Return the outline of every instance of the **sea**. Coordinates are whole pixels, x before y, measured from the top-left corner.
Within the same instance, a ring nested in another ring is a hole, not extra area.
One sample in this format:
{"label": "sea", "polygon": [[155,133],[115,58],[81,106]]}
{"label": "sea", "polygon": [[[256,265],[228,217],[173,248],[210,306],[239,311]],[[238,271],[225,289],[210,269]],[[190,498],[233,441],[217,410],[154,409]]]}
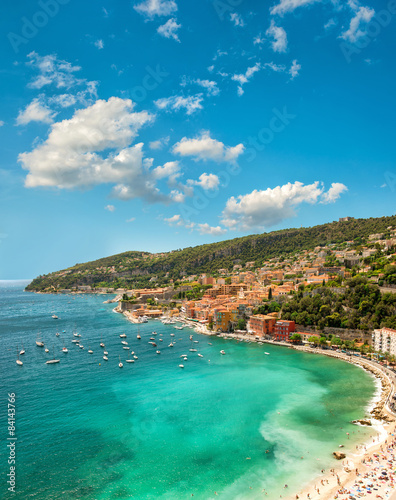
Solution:
{"label": "sea", "polygon": [[[113,312],[114,304],[105,304],[108,295],[47,295],[24,292],[25,282],[0,282],[0,498],[53,500],[58,499],[130,499],[143,500],[269,499],[285,497],[336,464],[332,454],[341,445],[352,454],[357,444],[369,438],[370,429],[351,424],[352,420],[364,417],[375,392],[374,379],[361,369],[342,361],[274,345],[240,342],[202,335],[189,328],[179,330],[155,320],[140,325],[130,324],[123,315]],[[10,442],[15,444],[15,493],[8,490],[10,467]],[[15,432],[11,437],[8,416],[9,401],[14,399],[15,409]],[[38,333],[49,350],[35,346]],[[78,331],[83,349],[71,342]],[[23,348],[26,354],[19,356],[24,366],[16,365],[17,353]],[[133,350],[137,358],[134,363],[125,363]],[[61,361],[56,364],[45,364],[54,357]],[[108,351],[108,362],[103,359],[103,350]],[[129,351],[123,348],[122,340],[128,342]],[[153,336],[158,347],[148,344]]]}

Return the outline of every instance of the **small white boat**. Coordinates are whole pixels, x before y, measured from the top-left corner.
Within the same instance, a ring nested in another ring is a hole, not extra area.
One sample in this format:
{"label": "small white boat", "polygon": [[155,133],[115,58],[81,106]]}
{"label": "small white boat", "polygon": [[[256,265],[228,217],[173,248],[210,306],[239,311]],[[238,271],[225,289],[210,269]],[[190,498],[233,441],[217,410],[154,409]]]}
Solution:
{"label": "small white boat", "polygon": [[167,346],[169,347],[173,347],[174,345],[175,344],[171,343]]}
{"label": "small white boat", "polygon": [[25,351],[23,347],[23,343],[22,345],[22,348],[20,352],[19,351],[19,355],[24,355],[25,353]]}
{"label": "small white boat", "polygon": [[54,319],[59,319],[57,315],[53,314],[52,317]]}
{"label": "small white boat", "polygon": [[190,352],[197,352],[197,349],[189,349]]}
{"label": "small white boat", "polygon": [[182,326],[175,326],[174,328],[179,330],[183,330],[184,327]]}
{"label": "small white boat", "polygon": [[68,353],[68,349],[65,347],[63,347],[62,350],[63,351],[61,352]]}
{"label": "small white boat", "polygon": [[60,335],[59,332],[56,332],[56,336],[58,337]]}
{"label": "small white boat", "polygon": [[160,350],[157,350],[156,352],[157,354],[161,354]]}
{"label": "small white boat", "polygon": [[78,344],[79,342],[79,340],[75,339],[74,340],[73,338],[72,343],[74,343]]}
{"label": "small white boat", "polygon": [[103,356],[103,359],[106,361],[108,361],[108,357],[107,356]]}
{"label": "small white boat", "polygon": [[203,355],[199,353],[198,352],[198,356],[203,358]]}
{"label": "small white boat", "polygon": [[176,335],[172,333],[170,335],[174,337]]}
{"label": "small white boat", "polygon": [[45,352],[48,353],[49,351],[49,349],[47,348],[45,348]]}
{"label": "small white boat", "polygon": [[105,344],[104,343],[100,343],[100,347],[104,348],[105,346]]}
{"label": "small white boat", "polygon": [[179,364],[179,368],[184,368],[184,365],[183,364]]}
{"label": "small white boat", "polygon": [[20,366],[24,365],[22,364],[24,363],[20,360],[19,359],[19,355],[20,353],[18,351],[18,345],[17,348],[17,357],[16,364]]}
{"label": "small white boat", "polygon": [[133,356],[135,360],[139,359],[137,358],[139,357],[135,355]]}
{"label": "small white boat", "polygon": [[184,358],[188,356],[186,354],[182,354],[181,356],[180,354],[180,358]]}
{"label": "small white boat", "polygon": [[79,347],[82,349],[84,349],[84,346],[81,344],[79,344]]}
{"label": "small white boat", "polygon": [[90,348],[88,351],[89,354],[93,354],[93,352]]}
{"label": "small white boat", "polygon": [[199,343],[200,342],[196,340],[192,341],[195,343]]}
{"label": "small white boat", "polygon": [[208,345],[212,345],[212,343],[208,343]]}
{"label": "small white boat", "polygon": [[131,349],[127,346],[123,346],[123,349],[127,350]]}
{"label": "small white boat", "polygon": [[120,335],[120,338],[127,338],[127,335],[124,333]]}
{"label": "small white boat", "polygon": [[46,364],[53,364],[61,362],[59,361],[61,360],[53,359],[51,360],[46,361]]}
{"label": "small white boat", "polygon": [[223,355],[225,355],[225,351],[223,350],[222,350],[219,352]]}
{"label": "small white boat", "polygon": [[41,339],[40,333],[38,333],[37,336],[36,345],[39,347],[44,347],[44,344],[42,340]]}
{"label": "small white boat", "polygon": [[122,368],[123,366],[123,364],[120,359],[120,355],[119,358],[119,367]]}
{"label": "small white boat", "polygon": [[263,354],[270,355],[270,353],[266,352]]}
{"label": "small white boat", "polygon": [[124,341],[122,341],[120,342],[124,345],[128,345],[128,342]]}
{"label": "small white boat", "polygon": [[162,342],[164,340],[161,338],[158,340]]}
{"label": "small white boat", "polygon": [[72,334],[76,337],[80,337],[82,336],[78,333],[76,332]]}
{"label": "small white boat", "polygon": [[133,363],[136,361],[133,359],[127,359],[126,362],[129,363]]}
{"label": "small white boat", "polygon": [[141,336],[139,335],[137,335],[137,339],[140,340],[141,338]]}
{"label": "small white boat", "polygon": [[109,352],[105,351],[103,352],[106,357],[108,354],[108,353]]}

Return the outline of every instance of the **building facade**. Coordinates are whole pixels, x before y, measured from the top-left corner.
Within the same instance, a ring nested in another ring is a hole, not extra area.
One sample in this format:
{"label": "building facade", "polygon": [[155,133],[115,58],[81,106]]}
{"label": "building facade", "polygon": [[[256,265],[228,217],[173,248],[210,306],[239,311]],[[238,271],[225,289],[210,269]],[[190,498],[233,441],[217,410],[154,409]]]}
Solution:
{"label": "building facade", "polygon": [[392,355],[396,355],[396,330],[388,328],[378,329],[374,330],[373,337],[372,335],[374,348],[377,351],[390,354]]}

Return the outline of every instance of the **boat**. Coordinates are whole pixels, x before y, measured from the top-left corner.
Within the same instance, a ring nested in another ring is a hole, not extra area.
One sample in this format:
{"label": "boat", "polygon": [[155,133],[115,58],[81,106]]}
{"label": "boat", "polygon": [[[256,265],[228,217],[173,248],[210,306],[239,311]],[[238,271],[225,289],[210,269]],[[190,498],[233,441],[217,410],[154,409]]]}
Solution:
{"label": "boat", "polygon": [[156,352],[157,354],[161,354],[160,350],[157,350]]}
{"label": "boat", "polygon": [[208,343],[208,345],[212,345],[212,343]]}
{"label": "boat", "polygon": [[133,359],[127,359],[126,362],[129,363],[133,363],[136,361]]}
{"label": "boat", "polygon": [[39,347],[44,347],[44,344],[42,340],[41,341],[41,336],[39,332],[37,335],[36,345]]}
{"label": "boat", "polygon": [[79,347],[82,349],[84,349],[84,346],[81,344],[79,344]]}
{"label": "boat", "polygon": [[192,341],[195,343],[199,343],[200,342],[196,340]]}
{"label": "boat", "polygon": [[163,342],[162,341],[164,340],[160,338],[159,341]]}
{"label": "boat", "polygon": [[74,339],[70,342],[78,344],[79,342],[79,340],[75,339]]}
{"label": "boat", "polygon": [[67,353],[68,353],[68,349],[64,346],[62,349],[62,352]]}
{"label": "boat", "polygon": [[89,354],[93,354],[93,351],[89,348],[88,352]]}
{"label": "boat", "polygon": [[131,349],[127,346],[123,346],[123,349],[127,350]]}
{"label": "boat", "polygon": [[154,331],[153,330],[152,335],[157,335],[157,333],[158,332]]}
{"label": "boat", "polygon": [[56,336],[59,336],[60,335],[58,331],[56,332]]}
{"label": "boat", "polygon": [[176,335],[172,333],[170,335],[174,337]]}
{"label": "boat", "polygon": [[168,346],[168,347],[172,347],[175,345],[171,342]]}
{"label": "boat", "polygon": [[59,359],[55,359],[54,348],[53,349],[53,359],[46,361],[46,364],[55,364],[60,362],[60,360]]}
{"label": "boat", "polygon": [[156,338],[152,337],[151,336],[150,341],[155,341],[155,339]]}
{"label": "boat", "polygon": [[49,351],[49,350],[46,346],[45,351],[47,354]]}
{"label": "boat", "polygon": [[80,337],[82,336],[78,333],[76,332],[72,334],[76,337]]}
{"label": "boat", "polygon": [[137,358],[139,357],[135,355],[133,356],[135,360],[139,359]]}
{"label": "boat", "polygon": [[124,341],[122,341],[120,342],[124,345],[128,345],[128,342]]}
{"label": "boat", "polygon": [[100,347],[104,348],[105,346],[104,342],[103,344],[102,334],[101,336],[101,340]]}
{"label": "boat", "polygon": [[271,353],[265,352],[264,353],[264,354],[269,355]]}
{"label": "boat", "polygon": [[141,337],[138,333],[137,338],[139,341],[141,338]]}
{"label": "boat", "polygon": [[123,366],[123,364],[120,359],[120,355],[119,358],[119,367],[122,368]]}
{"label": "boat", "polygon": [[17,357],[16,364],[20,366],[24,365],[22,364],[24,363],[20,360],[19,359],[19,354],[20,354],[18,349],[18,345],[17,348]]}
{"label": "boat", "polygon": [[52,317],[54,319],[59,319],[57,315],[53,314]]}
{"label": "boat", "polygon": [[127,338],[127,335],[124,333],[120,335],[120,338]]}
{"label": "boat", "polygon": [[222,350],[219,352],[223,355],[225,355],[225,351],[223,350]]}
{"label": "boat", "polygon": [[203,358],[203,355],[199,353],[198,352],[198,356]]}
{"label": "boat", "polygon": [[109,354],[107,353],[109,352],[105,351],[102,353],[106,356]]}
{"label": "boat", "polygon": [[179,364],[179,368],[184,368],[184,365],[183,364]]}
{"label": "boat", "polygon": [[20,352],[19,351],[19,355],[24,355],[25,353],[25,351],[23,347],[23,343],[22,345],[22,348]]}
{"label": "boat", "polygon": [[108,361],[108,357],[107,356],[103,356],[103,359],[106,361]]}
{"label": "boat", "polygon": [[184,327],[182,326],[175,326],[174,328],[179,330],[183,330]]}
{"label": "boat", "polygon": [[197,349],[189,349],[190,352],[197,352]]}

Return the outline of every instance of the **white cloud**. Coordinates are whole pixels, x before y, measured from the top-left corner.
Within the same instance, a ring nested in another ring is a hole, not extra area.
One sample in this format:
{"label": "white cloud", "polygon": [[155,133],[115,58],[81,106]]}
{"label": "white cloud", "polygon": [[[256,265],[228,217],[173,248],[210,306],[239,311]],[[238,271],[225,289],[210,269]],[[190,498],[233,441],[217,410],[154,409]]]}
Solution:
{"label": "white cloud", "polygon": [[19,161],[28,172],[25,182],[25,187],[56,187],[62,189],[88,188],[101,184],[116,184],[112,191],[113,196],[125,200],[133,198],[143,198],[150,202],[170,202],[170,197],[160,192],[156,185],[157,179],[150,168],[153,160],[143,158],[143,143],[129,145],[137,135],[139,130],[145,125],[153,121],[154,116],[145,111],[134,112],[134,103],[128,99],[113,97],[107,101],[99,100],[93,105],[75,112],[72,118],[53,124],[47,140],[31,151],[19,154]]}
{"label": "white cloud", "polygon": [[115,210],[115,206],[113,205],[107,205],[106,207],[105,205],[105,210],[108,210],[110,212],[114,212]]}
{"label": "white cloud", "polygon": [[127,224],[128,223],[135,221],[137,219],[134,217],[131,218],[126,220]]}
{"label": "white cloud", "polygon": [[219,177],[214,174],[210,174],[204,173],[199,176],[199,180],[197,181],[191,180],[191,179],[186,182],[191,185],[196,185],[201,187],[202,189],[207,190],[214,190],[218,188],[220,183]]}
{"label": "white cloud", "polygon": [[209,72],[213,72],[214,68],[214,65],[212,65],[207,68]]}
{"label": "white cloud", "polygon": [[335,19],[333,18],[332,18],[324,25],[324,29],[327,30],[328,30],[337,24]]}
{"label": "white cloud", "polygon": [[169,218],[164,218],[165,221],[170,225],[177,225],[179,226],[184,225],[184,221],[183,220],[179,214],[175,214],[175,215]]}
{"label": "white cloud", "polygon": [[218,226],[214,227],[210,226],[207,222],[202,224],[198,224],[198,229],[201,235],[202,234],[207,234],[217,236],[217,235],[221,235],[227,232],[227,230]]}
{"label": "white cloud", "polygon": [[177,32],[181,27],[181,24],[177,24],[177,22],[175,18],[170,18],[165,24],[158,27],[157,31],[160,35],[165,37],[167,38],[171,38],[178,42],[180,42]]}
{"label": "white cloud", "polygon": [[104,44],[103,40],[99,39],[94,42],[94,45],[100,50],[104,48]]}
{"label": "white cloud", "polygon": [[74,105],[77,101],[78,100],[80,100],[79,97],[72,94],[61,94],[59,95],[51,96],[48,100],[49,105],[50,104],[54,104],[63,108],[69,107]]}
{"label": "white cloud", "polygon": [[303,203],[307,203],[312,205],[320,202],[327,203],[335,201],[342,192],[346,190],[346,187],[338,183],[333,183],[328,192],[324,192],[324,188],[317,182],[307,185],[297,181],[296,182],[287,184],[264,190],[255,190],[248,194],[229,198],[222,215],[222,223],[227,227],[231,229],[248,230],[254,228],[267,228],[279,224],[284,220],[295,216],[297,207]]}
{"label": "white cloud", "polygon": [[0,121],[0,127],[4,126],[5,122],[1,120]]}
{"label": "white cloud", "polygon": [[177,190],[172,190],[170,194],[171,199],[175,202],[180,203],[184,202],[185,198],[185,194]]}
{"label": "white cloud", "polygon": [[193,81],[198,85],[206,89],[208,94],[213,96],[217,95],[221,92],[220,91],[217,85],[217,82],[208,80],[207,79],[201,80],[202,79],[197,79]]}
{"label": "white cloud", "polygon": [[170,137],[168,136],[154,141],[151,141],[149,144],[150,149],[157,150],[161,149],[169,143]]}
{"label": "white cloud", "polygon": [[360,38],[366,34],[366,31],[362,28],[366,26],[371,20],[375,14],[375,10],[368,7],[361,6],[356,10],[357,6],[353,3],[349,3],[349,4],[355,12],[355,16],[351,19],[350,24],[348,29],[340,35],[340,38],[347,40],[352,43],[356,42]]}
{"label": "white cloud", "polygon": [[276,26],[276,25],[273,19],[269,28],[267,30],[265,35],[270,36],[274,39],[271,43],[272,48],[274,52],[286,52],[287,48],[287,36],[286,32],[282,27]]}
{"label": "white cloud", "polygon": [[349,190],[348,189],[344,184],[340,183],[332,183],[331,186],[328,191],[323,193],[321,201],[321,203],[325,204],[332,203],[339,199],[340,195],[345,192]]}
{"label": "white cloud", "polygon": [[257,35],[253,40],[253,44],[256,45],[260,45],[264,43],[264,39],[261,35],[262,34]]}
{"label": "white cloud", "polygon": [[42,98],[40,97],[34,99],[24,110],[20,110],[18,116],[16,120],[16,125],[26,125],[31,122],[39,122],[48,124],[52,123],[54,118],[56,114],[48,107],[42,102]]}
{"label": "white cloud", "polygon": [[53,85],[57,88],[64,88],[69,89],[76,86],[85,86],[87,92],[95,96],[96,96],[96,92],[97,82],[93,81],[88,81],[85,79],[76,77],[75,73],[82,69],[78,66],[74,66],[70,63],[64,60],[58,59],[57,55],[53,54],[45,56],[40,56],[34,51],[27,55],[29,61],[27,65],[40,73],[27,85],[31,88],[40,89],[49,85]]}
{"label": "white cloud", "polygon": [[147,16],[152,18],[155,16],[168,16],[174,14],[178,8],[176,2],[173,0],[146,0],[141,3],[133,7],[139,13]]}
{"label": "white cloud", "polygon": [[311,5],[317,2],[321,2],[323,0],[280,0],[279,4],[276,5],[270,9],[270,13],[273,15],[277,14],[282,16],[284,14],[289,12],[293,12],[295,9],[299,7]]}
{"label": "white cloud", "polygon": [[154,102],[157,107],[162,110],[171,110],[178,111],[182,109],[186,110],[187,115],[190,115],[199,110],[204,108],[202,105],[203,97],[202,93],[200,93],[195,95],[186,97],[182,96],[172,96],[168,98],[163,98],[158,100]]}
{"label": "white cloud", "polygon": [[268,68],[275,72],[284,72],[286,69],[287,68],[283,65],[278,65],[272,62],[268,63],[264,63],[263,67]]}
{"label": "white cloud", "polygon": [[239,84],[238,91],[238,95],[242,96],[241,95],[244,93],[242,86],[245,84],[253,77],[254,73],[255,73],[261,69],[261,65],[258,61],[254,66],[250,67],[246,70],[245,74],[235,74],[230,78],[234,81],[238,82]]}
{"label": "white cloud", "polygon": [[233,147],[226,146],[221,142],[211,138],[209,131],[203,131],[200,136],[192,139],[184,138],[173,146],[172,152],[183,156],[192,156],[196,160],[212,160],[218,162],[228,162],[232,163],[236,161],[239,156],[243,153],[244,149],[243,144],[239,144]]}
{"label": "white cloud", "polygon": [[172,161],[166,163],[162,166],[160,166],[156,167],[153,171],[153,176],[157,179],[172,178],[172,180],[175,180],[178,176],[182,175],[180,173],[180,166],[178,161]]}
{"label": "white cloud", "polygon": [[289,73],[291,76],[292,81],[298,75],[301,68],[301,65],[297,63],[297,60],[293,60],[292,65],[289,70]]}
{"label": "white cloud", "polygon": [[237,13],[231,13],[230,16],[231,21],[233,22],[235,26],[245,27],[245,24],[241,16]]}

